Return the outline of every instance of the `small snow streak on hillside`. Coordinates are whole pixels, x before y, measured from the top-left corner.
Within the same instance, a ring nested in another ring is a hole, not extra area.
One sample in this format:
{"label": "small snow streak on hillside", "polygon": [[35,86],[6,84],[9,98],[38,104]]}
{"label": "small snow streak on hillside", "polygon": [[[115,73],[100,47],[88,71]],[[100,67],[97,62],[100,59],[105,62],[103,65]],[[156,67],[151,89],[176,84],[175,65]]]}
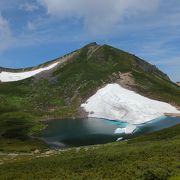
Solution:
{"label": "small snow streak on hillside", "polygon": [[9,82],[18,81],[29,78],[35,75],[44,71],[49,70],[53,68],[58,65],[59,62],[55,62],[57,63],[54,63],[46,67],[41,68],[34,70],[23,72],[8,72],[2,71],[0,74],[0,81],[3,82]]}

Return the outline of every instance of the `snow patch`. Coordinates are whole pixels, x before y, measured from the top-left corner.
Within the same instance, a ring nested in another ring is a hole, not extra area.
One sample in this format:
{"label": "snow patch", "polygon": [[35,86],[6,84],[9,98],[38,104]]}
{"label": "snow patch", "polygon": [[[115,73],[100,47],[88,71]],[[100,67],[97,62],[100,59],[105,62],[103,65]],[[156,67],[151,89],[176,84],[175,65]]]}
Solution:
{"label": "snow patch", "polygon": [[137,126],[133,125],[130,124],[128,125],[124,128],[117,128],[114,132],[114,134],[131,134],[135,131],[136,127]]}
{"label": "snow patch", "polygon": [[0,74],[0,81],[3,82],[9,82],[18,81],[29,78],[35,75],[44,71],[49,70],[53,68],[59,64],[59,62],[55,62],[57,63],[54,63],[46,67],[41,68],[34,70],[23,72],[10,72],[2,71]]}
{"label": "snow patch", "polygon": [[125,129],[125,134],[131,134],[136,130],[136,126],[131,124],[129,124]]}
{"label": "snow patch", "polygon": [[118,137],[116,141],[120,141],[123,140],[123,137],[120,137],[119,139]]}
{"label": "snow patch", "polygon": [[81,105],[88,114],[88,117],[92,117],[108,119],[119,120],[126,122],[130,124],[140,124],[151,120],[164,115],[164,113],[180,113],[176,108],[171,105],[167,103],[151,99],[140,95],[136,93],[135,92],[124,88],[118,84],[114,83],[115,84],[109,84],[107,85],[103,88],[97,91],[98,92],[91,97],[85,103]]}
{"label": "snow patch", "polygon": [[125,132],[125,128],[117,128],[114,132],[114,134],[124,134]]}

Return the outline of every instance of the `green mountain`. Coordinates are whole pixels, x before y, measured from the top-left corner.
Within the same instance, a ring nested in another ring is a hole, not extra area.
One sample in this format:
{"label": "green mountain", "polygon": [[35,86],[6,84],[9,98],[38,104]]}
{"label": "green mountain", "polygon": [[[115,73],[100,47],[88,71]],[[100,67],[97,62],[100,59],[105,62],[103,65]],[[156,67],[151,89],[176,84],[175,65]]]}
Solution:
{"label": "green mountain", "polygon": [[6,138],[26,139],[28,135],[32,134],[39,131],[44,127],[40,121],[43,120],[58,118],[73,118],[86,116],[86,114],[79,106],[84,102],[100,88],[109,83],[116,82],[145,96],[150,98],[164,101],[179,106],[180,104],[180,98],[179,94],[180,90],[179,86],[171,81],[168,76],[161,71],[156,67],[141,59],[131,54],[107,45],[98,45],[95,43],[91,43],[80,49],[62,57],[35,67],[20,69],[9,69],[1,67],[0,71],[17,72],[24,72],[41,68],[46,67],[52,63],[59,62],[57,66],[49,70],[44,71],[30,78],[14,82],[0,82],[0,136],[2,141]]}

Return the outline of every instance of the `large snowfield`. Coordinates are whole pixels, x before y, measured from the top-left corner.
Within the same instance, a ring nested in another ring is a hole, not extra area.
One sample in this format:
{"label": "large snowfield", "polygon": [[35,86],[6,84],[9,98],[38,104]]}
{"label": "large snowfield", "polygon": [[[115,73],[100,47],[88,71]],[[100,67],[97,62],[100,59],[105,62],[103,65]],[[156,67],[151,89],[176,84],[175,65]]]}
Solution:
{"label": "large snowfield", "polygon": [[54,63],[46,67],[37,69],[35,70],[28,71],[22,72],[8,72],[2,71],[0,74],[0,81],[3,82],[9,82],[18,81],[29,78],[35,75],[44,71],[49,70],[53,68],[58,65],[59,62],[55,62],[57,63]]}
{"label": "large snowfield", "polygon": [[88,99],[86,103],[82,104],[81,107],[83,107],[85,111],[89,113],[88,116],[89,117],[103,118],[113,120],[118,120],[122,121],[127,122],[130,124],[140,124],[146,122],[164,115],[164,113],[180,113],[176,108],[171,105],[167,103],[154,100],[148,98],[140,95],[136,93],[135,92],[124,88],[118,84],[114,83],[115,84],[109,84],[107,85],[103,88],[97,91],[98,92]]}

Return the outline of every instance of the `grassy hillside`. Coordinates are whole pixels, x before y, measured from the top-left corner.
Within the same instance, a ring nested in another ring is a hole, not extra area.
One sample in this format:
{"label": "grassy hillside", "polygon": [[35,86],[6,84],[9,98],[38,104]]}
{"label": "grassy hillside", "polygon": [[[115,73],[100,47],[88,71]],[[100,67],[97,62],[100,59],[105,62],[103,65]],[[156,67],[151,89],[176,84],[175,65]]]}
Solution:
{"label": "grassy hillside", "polygon": [[0,164],[0,179],[118,179],[122,180],[127,179],[127,180],[136,179],[151,180],[180,179],[180,153],[179,149],[180,145],[180,125],[171,128],[162,130],[158,132],[146,135],[123,142],[119,142],[103,145],[80,148],[73,148],[66,151],[61,151],[53,152],[50,156],[48,153],[29,156],[18,156],[14,158],[5,157],[4,159],[0,155],[0,162],[4,164]]}
{"label": "grassy hillside", "polygon": [[40,120],[55,118],[67,118],[80,116],[79,109],[80,104],[83,102],[100,88],[106,84],[118,81],[117,74],[122,73],[130,72],[135,83],[132,88],[141,94],[152,98],[165,101],[180,106],[180,87],[169,81],[166,75],[153,66],[147,63],[135,56],[106,45],[102,46],[91,44],[77,51],[77,55],[73,57],[73,59],[67,63],[62,65],[50,72],[48,76],[36,78],[31,78],[18,82],[4,83],[0,83],[0,137],[5,138],[26,139],[28,135],[30,135],[42,129],[44,125],[40,124]]}

